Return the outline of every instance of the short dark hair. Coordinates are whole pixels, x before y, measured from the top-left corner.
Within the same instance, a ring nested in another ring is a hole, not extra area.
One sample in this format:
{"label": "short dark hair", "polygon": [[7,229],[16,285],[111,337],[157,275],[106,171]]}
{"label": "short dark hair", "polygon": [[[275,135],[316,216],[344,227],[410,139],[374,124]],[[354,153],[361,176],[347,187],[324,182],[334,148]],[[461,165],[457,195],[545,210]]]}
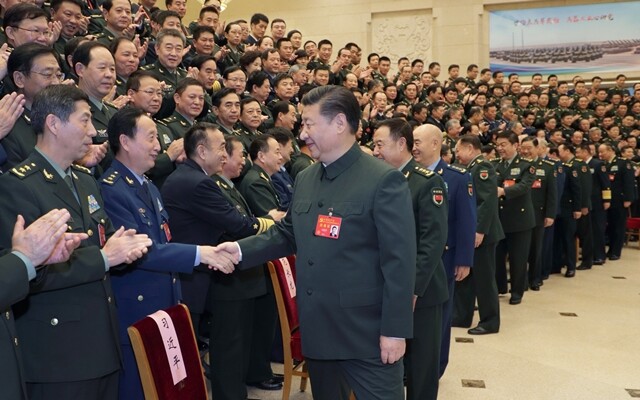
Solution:
{"label": "short dark hair", "polygon": [[411,63],[411,67],[414,67],[416,64],[420,63],[424,65],[424,61],[421,59],[414,59]]}
{"label": "short dark hair", "polygon": [[248,66],[254,62],[257,58],[261,58],[261,52],[259,51],[247,51],[240,56],[239,61],[239,66],[245,70],[246,70]]}
{"label": "short dark hair", "polygon": [[360,110],[358,102],[353,94],[349,90],[342,86],[325,85],[315,88],[306,94],[301,101],[304,106],[319,105],[321,115],[328,119],[333,119],[336,115],[340,113],[344,114],[348,124],[351,129],[351,133],[355,135],[359,127],[361,110]]}
{"label": "short dark hair", "polygon": [[192,29],[192,34],[193,40],[198,40],[203,33],[208,33],[212,34],[215,39],[215,32],[213,28],[209,26],[207,26],[199,25]]}
{"label": "short dark hair", "polygon": [[230,88],[226,87],[228,88],[223,88],[215,93],[215,94],[212,98],[212,106],[219,107],[223,98],[231,94],[235,95],[239,97],[233,88]]}
{"label": "short dark hair", "polygon": [[381,56],[379,59],[379,62],[385,61],[389,62],[391,61],[389,57],[385,56]]}
{"label": "short dark hair", "polygon": [[232,65],[224,70],[222,74],[222,75],[224,79],[228,79],[230,74],[238,71],[242,71],[246,79],[246,73],[240,66],[236,65]]}
{"label": "short dark hair", "polygon": [[289,39],[291,39],[292,36],[297,33],[301,35],[302,37],[302,33],[298,30],[294,29],[289,31],[286,36]]}
{"label": "short dark hair", "polygon": [[224,135],[225,143],[225,150],[227,154],[227,155],[231,156],[233,152],[234,148],[234,143],[239,143],[242,147],[244,153],[244,146],[238,136],[232,135]]}
{"label": "short dark hair", "polygon": [[202,8],[199,13],[199,19],[202,19],[205,13],[210,12],[214,13],[217,15],[221,14],[220,13],[218,9],[216,7],[212,6],[206,6]]}
{"label": "short dark hair", "polygon": [[294,139],[292,132],[285,128],[281,127],[275,127],[268,130],[266,134],[271,136],[282,146],[286,145],[289,141],[293,141]]}
{"label": "short dark hair", "polygon": [[512,145],[514,144],[518,144],[518,136],[514,133],[510,131],[502,131],[497,133],[496,138],[497,139],[507,139]]}
{"label": "short dark hair", "polygon": [[275,48],[279,50],[281,47],[283,43],[287,42],[291,43],[291,39],[285,36],[285,37],[278,39],[275,44]]}
{"label": "short dark hair", "polygon": [[259,87],[263,85],[265,80],[269,80],[269,77],[265,72],[261,71],[254,71],[249,77],[246,84],[246,88],[250,93],[253,89],[253,85]]}
{"label": "short dark hair", "polygon": [[527,142],[531,142],[535,148],[536,147],[537,147],[539,143],[538,139],[536,137],[532,136],[527,136],[522,139],[521,143]]}
{"label": "short dark hair", "polygon": [[452,69],[457,68],[459,69],[460,68],[458,64],[452,64],[450,65],[449,65],[448,69],[449,73]]}
{"label": "short dark hair", "polygon": [[203,91],[204,93],[205,89],[205,88],[201,82],[193,78],[186,77],[188,78],[183,78],[178,84],[174,92],[180,96],[187,88],[191,86],[196,86],[200,87]]}
{"label": "short dark hair", "polygon": [[260,102],[256,99],[253,97],[249,96],[242,99],[241,98],[240,105],[240,112],[242,113],[243,109],[244,111],[245,106],[251,103],[258,103],[259,106],[260,104]]}
{"label": "short dark hair", "polygon": [[74,52],[72,57],[73,67],[74,71],[76,71],[76,65],[79,63],[85,66],[89,66],[91,59],[91,51],[96,48],[103,48],[109,51],[109,49],[106,45],[96,41],[90,41],[82,43],[78,46]]}
{"label": "short dark hair", "polygon": [[5,31],[9,27],[18,28],[18,24],[24,20],[32,20],[43,17],[49,21],[49,16],[43,9],[31,3],[20,3],[12,6],[6,10],[3,21],[3,27]]}
{"label": "short dark hair", "polygon": [[405,138],[407,150],[410,154],[413,147],[413,130],[409,124],[405,119],[401,118],[392,118],[382,121],[378,126],[378,128],[383,127],[387,127],[390,132],[390,136],[395,143],[401,138]]}
{"label": "short dark hair", "polygon": [[52,114],[56,116],[64,122],[68,122],[70,116],[76,109],[76,102],[80,101],[84,101],[89,105],[89,98],[84,92],[75,86],[63,84],[51,85],[43,89],[35,96],[31,110],[31,120],[34,131],[38,134],[42,134],[44,131],[45,122],[48,115]]}
{"label": "short dark hair", "polygon": [[328,45],[332,47],[333,47],[333,45],[331,41],[327,39],[323,39],[318,42],[317,46],[318,50],[321,46],[326,45]]}
{"label": "short dark hair", "polygon": [[151,78],[158,81],[157,77],[149,71],[139,70],[134,72],[133,72],[127,80],[125,87],[126,91],[131,90],[137,91],[140,87],[140,83],[142,79],[147,78]]}
{"label": "short dark hair", "polygon": [[279,114],[285,114],[289,113],[289,107],[291,103],[287,101],[278,101],[270,107],[271,112],[274,120],[277,120]]}
{"label": "short dark hair", "polygon": [[269,20],[267,16],[261,13],[254,13],[251,18],[250,21],[250,25],[256,25],[260,23],[261,22],[269,23]]}
{"label": "short dark hair", "polygon": [[[196,55],[191,61],[189,67],[194,67],[200,69],[204,63],[208,61],[212,61],[216,62],[216,61],[214,57],[210,55]],[[216,69],[217,67],[217,62],[216,64]]]}
{"label": "short dark hair", "polygon": [[166,19],[170,17],[174,17],[180,19],[180,15],[176,12],[171,10],[162,10],[157,13],[154,13],[156,17],[156,21],[155,21],[161,28],[166,20]]}
{"label": "short dark hair", "polygon": [[147,114],[143,110],[132,107],[124,107],[115,113],[114,113],[110,119],[107,127],[107,131],[110,147],[114,154],[118,154],[120,150],[120,136],[124,135],[130,138],[135,138],[136,124],[140,117]]}
{"label": "short dark hair", "polygon": [[50,4],[50,8],[55,11],[57,11],[61,4],[66,3],[74,4],[74,5],[78,6],[82,11],[83,5],[83,3],[79,0],[52,0]]}
{"label": "short dark hair", "polygon": [[276,18],[274,19],[273,19],[270,26],[273,27],[274,24],[280,22],[285,23],[285,24],[286,26],[286,22],[283,20],[285,19],[280,18]]}
{"label": "short dark hair", "polygon": [[262,135],[256,136],[250,146],[249,151],[249,155],[252,161],[256,160],[259,152],[264,152],[264,153],[268,152],[269,148],[268,140],[274,137],[270,135],[264,134]]}
{"label": "short dark hair", "polygon": [[168,36],[180,38],[182,40],[183,46],[186,44],[186,39],[183,33],[176,29],[162,29],[158,34],[156,38],[156,42],[155,45],[158,46],[163,42],[164,38]]}
{"label": "short dark hair", "polygon": [[476,150],[481,150],[482,148],[482,143],[479,138],[478,136],[470,134],[465,134],[459,138],[459,143],[460,143],[464,145],[470,145]]}
{"label": "short dark hair", "polygon": [[378,53],[370,53],[367,57],[367,61],[370,62],[373,57],[378,57],[379,61],[380,59],[380,57]]}
{"label": "short dark hair", "polygon": [[206,122],[199,122],[194,125],[185,133],[184,140],[184,149],[186,154],[189,159],[193,159],[197,148],[201,144],[206,145],[208,141],[207,130],[217,130],[219,129],[218,125]]}
{"label": "short dark hair", "polygon": [[[109,11],[113,6],[113,0],[104,0],[102,3],[102,7],[104,10]],[[167,5],[171,4],[171,3],[173,0],[167,0]],[[129,0],[128,1],[131,6],[131,1]],[[168,1],[172,1],[170,2]]]}
{"label": "short dark hair", "polygon": [[478,65],[476,64],[470,64],[467,68],[467,72],[471,72],[474,68],[478,68]]}

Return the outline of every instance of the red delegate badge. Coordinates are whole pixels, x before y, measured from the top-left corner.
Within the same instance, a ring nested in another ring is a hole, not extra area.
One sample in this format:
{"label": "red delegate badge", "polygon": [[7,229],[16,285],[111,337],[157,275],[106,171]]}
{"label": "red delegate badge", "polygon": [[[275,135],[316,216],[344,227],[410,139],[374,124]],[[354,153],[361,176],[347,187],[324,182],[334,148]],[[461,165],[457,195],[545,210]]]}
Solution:
{"label": "red delegate badge", "polygon": [[338,239],[340,233],[342,218],[329,215],[319,215],[318,218],[315,233],[316,236],[324,237],[334,239]]}
{"label": "red delegate badge", "polygon": [[171,242],[171,238],[172,238],[170,230],[167,222],[164,222],[162,225],[167,241],[167,242]]}
{"label": "red delegate badge", "polygon": [[516,183],[514,179],[505,179],[503,183],[503,187],[506,188],[513,186]]}

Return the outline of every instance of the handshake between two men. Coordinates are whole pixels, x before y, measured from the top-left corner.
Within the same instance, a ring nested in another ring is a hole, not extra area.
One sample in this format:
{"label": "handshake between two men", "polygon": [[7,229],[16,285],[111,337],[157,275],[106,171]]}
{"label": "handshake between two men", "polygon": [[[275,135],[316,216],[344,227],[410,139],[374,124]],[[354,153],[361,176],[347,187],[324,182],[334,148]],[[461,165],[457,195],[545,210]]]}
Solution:
{"label": "handshake between two men", "polygon": [[225,242],[215,247],[209,246],[201,246],[201,259],[202,263],[207,264],[210,269],[228,274],[232,273],[235,270],[235,266],[240,262],[240,246],[235,242]]}

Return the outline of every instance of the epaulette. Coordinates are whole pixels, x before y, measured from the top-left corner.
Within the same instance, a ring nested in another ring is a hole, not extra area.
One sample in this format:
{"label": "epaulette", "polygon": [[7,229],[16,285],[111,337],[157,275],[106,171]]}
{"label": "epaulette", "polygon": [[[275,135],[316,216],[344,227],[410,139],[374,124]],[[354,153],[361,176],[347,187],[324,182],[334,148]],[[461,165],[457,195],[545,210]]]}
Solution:
{"label": "epaulette", "polygon": [[527,162],[532,163],[533,163],[533,160],[529,158],[527,158],[521,157],[520,159]]}
{"label": "epaulette", "polygon": [[466,172],[468,171],[464,168],[460,167],[456,165],[448,165],[449,169],[451,169],[462,174],[468,173]]}
{"label": "epaulette", "polygon": [[267,175],[265,173],[261,172],[260,174],[260,178],[264,179],[265,181],[269,182],[271,181]]}
{"label": "epaulette", "polygon": [[152,69],[155,65],[152,63],[153,64],[148,64],[140,67],[141,70],[147,71]]}
{"label": "epaulette", "polygon": [[542,159],[542,162],[548,164],[546,165],[555,166],[555,163],[551,161],[544,159]]}
{"label": "epaulette", "polygon": [[166,127],[169,127],[166,124],[163,120],[155,120],[155,122],[160,124]]}
{"label": "epaulette", "polygon": [[38,170],[35,163],[31,162],[29,163],[25,163],[18,165],[15,167],[11,169],[11,174],[12,173],[22,179],[32,174]]}
{"label": "epaulette", "polygon": [[110,102],[106,101],[103,101],[103,103],[107,106],[113,108],[116,112],[118,109],[118,107],[114,104]]}
{"label": "epaulette", "polygon": [[71,167],[76,170],[87,174],[91,175],[92,173],[89,169],[81,165],[75,164],[71,164]]}
{"label": "epaulette", "polygon": [[585,161],[577,157],[574,159],[579,162],[583,162]]}
{"label": "epaulette", "polygon": [[501,160],[501,158],[492,158],[494,159],[490,159],[489,162],[500,162]]}
{"label": "epaulette", "polygon": [[430,178],[436,174],[432,171],[426,168],[419,166],[415,166],[414,171],[416,174],[421,175],[425,177]]}
{"label": "epaulette", "polygon": [[165,125],[176,121],[177,119],[177,117],[175,116],[170,116],[161,120]]}
{"label": "epaulette", "polygon": [[102,179],[102,182],[106,183],[110,185],[114,185],[115,183],[121,176],[117,171],[113,171],[110,175]]}
{"label": "epaulette", "polygon": [[105,37],[105,33],[103,32],[99,33],[98,33],[94,35],[95,39],[99,39],[100,38]]}

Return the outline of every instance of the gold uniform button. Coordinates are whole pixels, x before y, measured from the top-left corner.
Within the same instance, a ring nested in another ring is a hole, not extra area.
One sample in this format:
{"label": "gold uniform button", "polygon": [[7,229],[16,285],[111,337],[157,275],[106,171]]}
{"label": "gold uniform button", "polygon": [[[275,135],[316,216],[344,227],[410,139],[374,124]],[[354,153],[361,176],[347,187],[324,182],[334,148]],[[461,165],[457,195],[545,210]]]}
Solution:
{"label": "gold uniform button", "polygon": [[141,302],[144,300],[144,296],[143,295],[139,295],[137,298],[138,301]]}
{"label": "gold uniform button", "polygon": [[101,219],[100,222],[101,224],[105,224],[105,220],[103,219]]}
{"label": "gold uniform button", "polygon": [[87,232],[87,233],[90,238],[93,234],[93,232],[90,228]]}
{"label": "gold uniform button", "polygon": [[449,248],[447,244],[445,247],[445,250],[448,250]]}
{"label": "gold uniform button", "polygon": [[176,278],[173,278],[172,281],[173,284],[176,284],[177,280]]}
{"label": "gold uniform button", "polygon": [[16,346],[20,345],[18,343],[18,338],[16,338],[18,337],[14,338],[14,342],[15,346]]}
{"label": "gold uniform button", "polygon": [[521,212],[524,212],[526,210],[523,208],[522,207]]}
{"label": "gold uniform button", "polygon": [[6,319],[9,320],[10,318],[10,313],[8,310],[5,314]]}
{"label": "gold uniform button", "polygon": [[57,318],[55,318],[51,319],[51,322],[50,322],[52,326],[57,326],[59,321],[58,320]]}
{"label": "gold uniform button", "polygon": [[107,300],[108,300],[109,303],[113,302],[112,301],[111,297],[109,296]]}

